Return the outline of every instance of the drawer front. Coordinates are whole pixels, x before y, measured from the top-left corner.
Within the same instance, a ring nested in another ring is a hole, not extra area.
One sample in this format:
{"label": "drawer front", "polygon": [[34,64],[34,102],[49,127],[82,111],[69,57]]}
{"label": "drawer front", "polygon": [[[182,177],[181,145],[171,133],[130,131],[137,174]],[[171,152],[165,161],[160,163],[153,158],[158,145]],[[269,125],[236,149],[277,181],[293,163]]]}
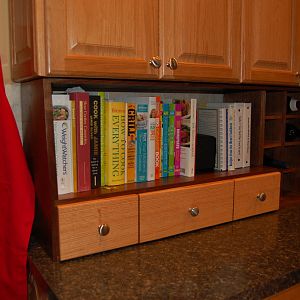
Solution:
{"label": "drawer front", "polygon": [[[161,238],[205,227],[230,221],[232,220],[233,206],[233,191],[234,183],[231,179],[225,181],[170,189],[161,191],[145,193],[140,195],[140,241],[143,242]],[[196,216],[192,216],[191,208],[198,208],[200,213]]]}
{"label": "drawer front", "polygon": [[[60,259],[63,260],[90,254],[133,244],[138,242],[138,195],[125,196],[98,200],[93,200],[74,204],[58,205],[59,242],[60,250]],[[102,226],[102,236],[99,232],[99,227],[103,224],[109,225],[109,232],[105,235],[107,226]]]}
{"label": "drawer front", "polygon": [[254,176],[245,177],[235,180],[234,203],[234,220],[279,209],[280,183],[280,172],[276,172],[272,173]]}

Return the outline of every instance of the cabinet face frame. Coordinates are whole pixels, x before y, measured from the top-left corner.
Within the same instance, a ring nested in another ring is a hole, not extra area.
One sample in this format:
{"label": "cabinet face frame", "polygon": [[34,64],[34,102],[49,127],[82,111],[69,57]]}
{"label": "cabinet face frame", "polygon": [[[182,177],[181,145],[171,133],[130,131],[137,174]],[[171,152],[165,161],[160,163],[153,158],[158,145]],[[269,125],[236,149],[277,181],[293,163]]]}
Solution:
{"label": "cabinet face frame", "polygon": [[300,22],[297,20],[300,13],[300,5],[297,0],[276,1],[270,0],[243,0],[242,17],[242,82],[249,83],[261,83],[287,85],[295,85],[299,84],[299,78],[295,73],[300,71],[299,54],[300,56],[300,44],[299,40],[300,28]]}
{"label": "cabinet face frame", "polygon": [[[160,2],[160,51],[163,64],[161,72],[162,79],[189,80],[198,80],[214,82],[240,82],[240,70],[241,28],[240,24],[241,6],[241,1],[229,0],[192,0],[170,0]],[[172,70],[166,65],[170,58],[175,58],[178,63],[177,69]]]}

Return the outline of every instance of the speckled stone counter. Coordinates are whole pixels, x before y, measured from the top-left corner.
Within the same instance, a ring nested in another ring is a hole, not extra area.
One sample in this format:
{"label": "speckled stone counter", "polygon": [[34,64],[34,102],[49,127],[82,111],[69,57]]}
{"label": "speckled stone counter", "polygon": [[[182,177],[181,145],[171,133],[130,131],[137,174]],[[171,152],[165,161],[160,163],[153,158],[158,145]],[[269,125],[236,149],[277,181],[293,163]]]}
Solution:
{"label": "speckled stone counter", "polygon": [[129,247],[59,263],[53,262],[36,242],[31,245],[29,256],[31,261],[40,273],[54,295],[59,299],[240,299],[262,299],[277,292],[300,282],[300,205],[271,213],[168,238],[162,240]]}

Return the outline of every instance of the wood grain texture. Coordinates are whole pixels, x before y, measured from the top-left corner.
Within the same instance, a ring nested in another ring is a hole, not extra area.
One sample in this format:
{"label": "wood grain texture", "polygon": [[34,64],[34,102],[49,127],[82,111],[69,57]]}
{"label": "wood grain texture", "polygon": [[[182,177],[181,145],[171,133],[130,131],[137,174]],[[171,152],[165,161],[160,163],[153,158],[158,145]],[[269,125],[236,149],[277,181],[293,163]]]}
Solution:
{"label": "wood grain texture", "polygon": [[88,0],[84,1],[78,0],[45,0],[46,24],[46,40],[48,75],[65,75],[87,77],[139,78],[158,78],[158,70],[149,65],[149,60],[154,56],[158,56],[158,0]]}
{"label": "wood grain texture", "polygon": [[[148,241],[165,237],[172,235],[197,229],[222,223],[227,222],[232,220],[233,206],[233,180],[224,180],[223,182],[211,183],[171,189],[163,191],[144,193],[139,196],[140,202],[140,242]],[[199,215],[195,217],[191,216],[189,209],[194,207],[199,207]]]}
{"label": "wood grain texture", "polygon": [[[226,82],[239,82],[240,78],[240,47],[241,49],[240,26],[241,1],[227,0],[170,0],[168,1],[161,1],[160,10],[160,49],[164,64],[162,70],[163,78],[170,79],[200,80]],[[165,65],[170,58],[176,58],[178,62],[178,67],[175,71],[170,69]]]}
{"label": "wood grain texture", "polygon": [[[60,260],[64,260],[103,251],[133,244],[138,243],[138,195],[132,195],[100,200],[93,200],[75,204],[57,205],[58,216],[60,255]],[[102,224],[108,224],[110,228],[110,232],[105,236],[99,236],[98,226]]]}
{"label": "wood grain texture", "polygon": [[299,50],[300,48],[298,39],[299,27],[300,23],[297,21],[300,11],[300,7],[297,0],[243,0],[242,25],[242,55],[243,63],[242,78],[243,82],[287,84],[295,85],[299,83],[299,79],[295,75],[296,71],[299,71]]}
{"label": "wood grain texture", "polygon": [[[273,173],[235,179],[234,200],[234,210],[233,219],[235,220],[259,214],[279,209],[280,183],[280,176],[281,176],[279,172],[275,172]],[[261,193],[266,193],[266,201],[259,201],[256,196]]]}

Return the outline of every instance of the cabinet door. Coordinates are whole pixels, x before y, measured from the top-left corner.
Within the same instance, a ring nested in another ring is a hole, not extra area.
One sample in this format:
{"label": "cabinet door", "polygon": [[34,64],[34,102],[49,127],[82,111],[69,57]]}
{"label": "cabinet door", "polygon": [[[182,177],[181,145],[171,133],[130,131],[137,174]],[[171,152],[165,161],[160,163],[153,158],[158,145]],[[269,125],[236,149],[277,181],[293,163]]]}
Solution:
{"label": "cabinet door", "polygon": [[[169,79],[214,81],[227,82],[236,82],[240,80],[240,11],[241,13],[240,1],[232,0],[169,0],[167,1],[161,1],[161,14],[160,38],[161,54],[164,64],[162,68],[163,78]],[[165,65],[172,57],[177,60],[177,69],[172,70]]]}
{"label": "cabinet door", "polygon": [[50,0],[46,0],[46,40],[48,52],[48,71],[50,75],[66,75],[126,78],[158,78],[158,69],[150,66],[149,61],[152,57],[158,55],[158,0]]}
{"label": "cabinet door", "polygon": [[235,220],[259,214],[279,209],[280,181],[280,175],[279,172],[254,176],[240,178],[235,180],[234,203],[234,214],[233,219]]}
{"label": "cabinet door", "polygon": [[197,229],[222,223],[231,221],[233,210],[233,180],[224,181],[185,187],[169,189],[155,192],[144,193],[140,195],[140,241],[143,242]]}
{"label": "cabinet door", "polygon": [[138,243],[138,195],[123,196],[105,199],[87,201],[74,204],[57,205],[58,213],[59,241],[60,259],[63,260],[90,254],[133,244]]}
{"label": "cabinet door", "polygon": [[243,0],[243,14],[242,18],[243,26],[243,46],[242,50],[243,54],[243,67],[242,78],[244,82],[270,83],[283,84],[295,84],[299,81],[295,71],[299,71],[296,60],[299,60],[299,40],[299,23],[296,19],[300,13],[298,0]]}

